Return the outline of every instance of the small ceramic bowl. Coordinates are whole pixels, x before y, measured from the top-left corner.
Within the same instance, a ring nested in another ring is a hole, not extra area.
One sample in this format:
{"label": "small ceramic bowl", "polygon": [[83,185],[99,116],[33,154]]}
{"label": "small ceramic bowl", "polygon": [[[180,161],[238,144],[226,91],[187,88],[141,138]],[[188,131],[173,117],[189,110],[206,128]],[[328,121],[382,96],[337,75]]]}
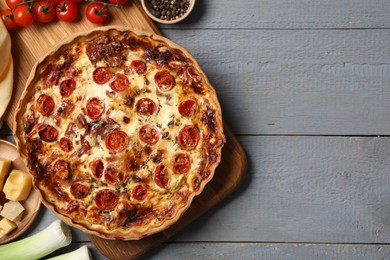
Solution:
{"label": "small ceramic bowl", "polygon": [[193,9],[196,0],[188,0],[189,4],[188,8],[187,9],[184,14],[176,19],[170,20],[159,19],[161,18],[159,17],[155,17],[157,16],[153,15],[152,7],[151,6],[152,0],[141,0],[142,5],[144,10],[149,17],[155,21],[159,23],[166,24],[172,24],[177,23],[181,21],[187,17],[191,12]]}

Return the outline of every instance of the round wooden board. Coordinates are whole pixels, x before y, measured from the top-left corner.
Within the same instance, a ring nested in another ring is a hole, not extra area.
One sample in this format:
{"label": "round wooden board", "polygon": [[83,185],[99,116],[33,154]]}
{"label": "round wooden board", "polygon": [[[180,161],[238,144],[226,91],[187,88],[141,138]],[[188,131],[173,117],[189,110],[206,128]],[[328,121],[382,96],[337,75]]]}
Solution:
{"label": "round wooden board", "polygon": [[[20,202],[25,209],[22,220],[16,222],[17,228],[8,235],[0,238],[0,245],[11,241],[15,239],[25,232],[30,226],[33,222],[39,210],[41,202],[40,200],[39,193],[33,189],[32,189],[30,194],[27,200]],[[17,169],[27,172],[27,169],[17,150],[16,146],[8,141],[0,140],[0,158],[12,160],[11,168],[9,172],[13,169]],[[7,201],[3,192],[0,192],[0,205],[3,205]]]}

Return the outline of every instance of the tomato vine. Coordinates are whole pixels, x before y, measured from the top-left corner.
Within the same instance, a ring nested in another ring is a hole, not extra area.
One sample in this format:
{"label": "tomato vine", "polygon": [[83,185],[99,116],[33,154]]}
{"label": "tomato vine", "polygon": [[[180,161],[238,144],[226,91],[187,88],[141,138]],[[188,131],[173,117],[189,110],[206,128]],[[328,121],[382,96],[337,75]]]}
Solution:
{"label": "tomato vine", "polygon": [[11,30],[19,26],[24,27],[28,26],[34,23],[35,21],[43,24],[52,22],[56,18],[61,21],[66,22],[71,22],[76,21],[79,16],[81,4],[87,4],[85,15],[89,22],[96,24],[99,24],[107,22],[110,16],[109,7],[121,8],[126,4],[128,0],[6,0],[6,3],[9,8],[4,9],[0,11],[0,16],[8,30]]}

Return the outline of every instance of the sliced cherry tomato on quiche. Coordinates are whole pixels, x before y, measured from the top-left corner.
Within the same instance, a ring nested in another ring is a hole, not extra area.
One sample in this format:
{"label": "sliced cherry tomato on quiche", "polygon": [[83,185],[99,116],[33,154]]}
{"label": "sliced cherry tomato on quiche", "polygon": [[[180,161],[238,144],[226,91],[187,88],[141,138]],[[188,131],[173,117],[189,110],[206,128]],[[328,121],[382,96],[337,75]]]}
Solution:
{"label": "sliced cherry tomato on quiche", "polygon": [[141,99],[137,101],[135,108],[136,113],[141,116],[150,116],[154,114],[157,110],[157,106],[155,102],[152,99],[148,98],[141,98]]}
{"label": "sliced cherry tomato on quiche", "polygon": [[137,74],[144,74],[146,72],[147,66],[146,68],[146,63],[140,60],[133,60],[131,63],[131,67],[135,70]]}
{"label": "sliced cherry tomato on quiche", "polygon": [[183,116],[188,117],[192,116],[196,111],[197,109],[197,104],[195,100],[191,99],[183,101],[180,104],[179,102],[178,109],[179,113]]}
{"label": "sliced cherry tomato on quiche", "polygon": [[119,93],[124,91],[128,88],[130,83],[128,77],[122,74],[117,73],[114,77],[112,82],[110,84],[111,90],[112,88],[115,92]]}
{"label": "sliced cherry tomato on quiche", "polygon": [[114,76],[108,67],[99,67],[95,69],[93,73],[93,79],[97,84],[101,85],[106,83]]}
{"label": "sliced cherry tomato on quiche", "polygon": [[69,162],[68,162],[64,160],[58,160],[54,165],[54,170],[56,175],[62,179],[68,179],[71,175],[71,171]]}
{"label": "sliced cherry tomato on quiche", "polygon": [[139,131],[139,137],[141,140],[142,141],[150,145],[153,145],[157,143],[159,139],[159,133],[155,128],[148,124],[144,125],[143,125]]}
{"label": "sliced cherry tomato on quiche", "polygon": [[173,76],[171,75],[169,71],[165,70],[164,70],[156,73],[154,77],[155,82],[161,91],[167,91],[171,90],[174,86],[175,84],[175,80]]}
{"label": "sliced cherry tomato on quiche", "polygon": [[180,154],[175,155],[173,162],[173,166],[174,172],[178,174],[182,174],[186,173],[190,170],[191,164],[190,156],[186,154],[182,153],[178,153]]}
{"label": "sliced cherry tomato on quiche", "polygon": [[103,176],[104,168],[104,164],[102,160],[98,159],[98,160],[93,161],[91,165],[91,169],[92,173],[95,177],[100,178]]}
{"label": "sliced cherry tomato on quiche", "polygon": [[54,108],[55,104],[53,98],[48,95],[44,94],[43,94],[38,98],[37,103],[37,109],[43,116],[47,116],[50,115]]}
{"label": "sliced cherry tomato on quiche", "polygon": [[56,128],[50,125],[45,125],[43,129],[41,129],[38,133],[41,139],[42,140],[46,142],[53,142],[57,140],[59,132],[58,131]]}
{"label": "sliced cherry tomato on quiche", "polygon": [[140,185],[135,186],[132,191],[132,197],[135,198],[135,199],[140,201],[144,200],[147,196],[147,190],[143,185],[139,184]]}
{"label": "sliced cherry tomato on quiche", "polygon": [[62,81],[60,84],[60,93],[62,97],[70,97],[75,89],[76,89],[76,81],[73,79],[69,79]]}
{"label": "sliced cherry tomato on quiche", "polygon": [[119,197],[117,193],[115,191],[108,189],[103,189],[96,192],[94,200],[97,207],[101,209],[102,210],[109,210],[114,209],[117,205],[119,201]]}
{"label": "sliced cherry tomato on quiche", "polygon": [[97,97],[91,97],[91,98],[87,100],[86,107],[86,113],[89,118],[93,119],[97,119],[101,117],[105,109],[105,104],[103,100]]}
{"label": "sliced cherry tomato on quiche", "polygon": [[63,137],[60,140],[60,146],[61,150],[63,150],[65,152],[69,152],[73,149],[73,145],[72,141],[69,138]]}
{"label": "sliced cherry tomato on quiche", "polygon": [[179,147],[184,150],[190,151],[196,148],[197,145],[200,139],[200,134],[198,129],[194,126],[190,125],[186,125],[180,130],[177,138],[177,142]]}
{"label": "sliced cherry tomato on quiche", "polygon": [[83,184],[76,182],[75,182],[71,184],[70,191],[73,196],[78,199],[82,199],[86,197],[89,193],[89,187]]}
{"label": "sliced cherry tomato on quiche", "polygon": [[154,175],[154,180],[157,185],[161,188],[163,189],[167,188],[169,183],[167,171],[166,167],[162,164],[159,164],[156,168]]}
{"label": "sliced cherry tomato on quiche", "polygon": [[105,138],[105,144],[108,149],[113,152],[118,152],[122,151],[128,147],[129,143],[129,138],[127,134],[124,131],[120,130],[112,130]]}

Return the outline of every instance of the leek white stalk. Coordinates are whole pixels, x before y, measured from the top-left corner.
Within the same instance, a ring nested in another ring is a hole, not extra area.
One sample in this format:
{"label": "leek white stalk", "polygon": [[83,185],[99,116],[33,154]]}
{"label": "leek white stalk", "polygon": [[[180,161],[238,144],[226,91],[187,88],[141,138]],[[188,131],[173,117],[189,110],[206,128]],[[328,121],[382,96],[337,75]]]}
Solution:
{"label": "leek white stalk", "polygon": [[89,251],[87,246],[84,245],[79,248],[78,249],[71,252],[67,253],[61,255],[46,259],[47,260],[88,260],[92,260],[92,258]]}
{"label": "leek white stalk", "polygon": [[72,240],[71,232],[69,228],[66,224],[59,220],[54,220],[48,227],[41,231],[31,236],[18,241],[13,242],[0,246],[0,259],[3,260],[27,260],[38,259],[43,257],[49,254],[62,247],[66,246],[70,244]]}

